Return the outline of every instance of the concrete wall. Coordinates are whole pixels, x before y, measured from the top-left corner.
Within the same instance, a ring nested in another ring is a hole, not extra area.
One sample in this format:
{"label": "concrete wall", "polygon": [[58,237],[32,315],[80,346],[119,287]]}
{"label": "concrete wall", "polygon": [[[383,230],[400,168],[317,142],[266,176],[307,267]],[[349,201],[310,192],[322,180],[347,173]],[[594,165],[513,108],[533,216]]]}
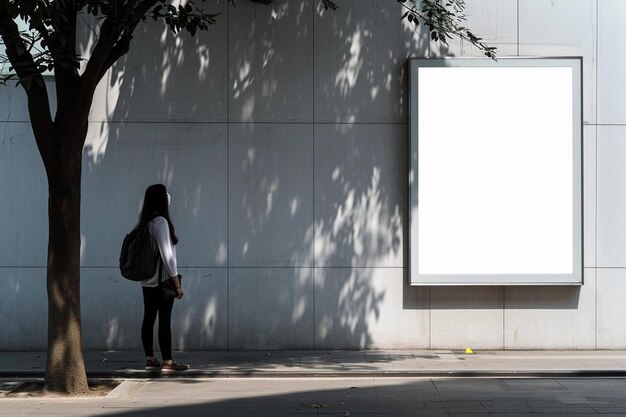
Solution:
{"label": "concrete wall", "polygon": [[[625,294],[626,290],[626,153],[626,3],[622,0],[468,0],[468,26],[498,48],[500,55],[582,55],[584,59],[584,286],[579,288],[545,287],[407,287],[407,128],[405,59],[409,57],[481,55],[471,46],[455,39],[448,48],[429,44],[427,36],[416,36],[400,23],[401,7],[391,0],[338,0],[341,7],[336,13],[322,12],[318,0],[288,0],[267,8],[236,1],[236,8],[222,0],[207,3],[210,10],[221,13],[216,26],[194,38],[173,36],[158,24],[142,27],[128,56],[107,74],[95,98],[84,159],[82,235],[82,293],[85,348],[92,349],[140,348],[141,293],[138,285],[120,278],[116,265],[122,238],[134,225],[146,185],[165,182],[173,197],[172,210],[179,237],[179,261],[187,290],[185,300],[175,302],[174,345],[181,349],[399,348],[626,348]],[[0,315],[3,319],[0,349],[43,349],[46,342],[45,266],[47,234],[45,178],[29,125],[24,96],[20,89],[4,88],[0,90],[0,236]]]}

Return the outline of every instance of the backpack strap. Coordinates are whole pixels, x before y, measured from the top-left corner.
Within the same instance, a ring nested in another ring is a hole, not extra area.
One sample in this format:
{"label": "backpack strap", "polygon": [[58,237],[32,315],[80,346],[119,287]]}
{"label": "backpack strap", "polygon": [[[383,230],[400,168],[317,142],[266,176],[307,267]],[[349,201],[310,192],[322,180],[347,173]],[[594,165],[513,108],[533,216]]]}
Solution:
{"label": "backpack strap", "polygon": [[163,280],[162,279],[163,261],[159,252],[159,259],[158,257],[159,267],[159,273],[158,280],[159,284],[160,284],[165,281]]}

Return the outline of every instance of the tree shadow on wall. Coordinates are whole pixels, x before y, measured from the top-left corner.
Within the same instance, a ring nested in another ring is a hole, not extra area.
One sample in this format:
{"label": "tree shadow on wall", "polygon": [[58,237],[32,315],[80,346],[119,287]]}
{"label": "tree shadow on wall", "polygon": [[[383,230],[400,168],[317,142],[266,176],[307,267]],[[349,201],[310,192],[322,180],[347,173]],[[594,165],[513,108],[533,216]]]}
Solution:
{"label": "tree shadow on wall", "polygon": [[[401,23],[402,7],[391,1],[342,1],[335,15],[325,15],[317,1],[283,1],[271,6],[206,2],[206,10],[222,13],[217,24],[197,37],[175,36],[158,23],[141,26],[129,53],[105,77],[93,102],[90,130],[84,154],[82,248],[84,295],[118,294],[108,301],[121,307],[101,311],[87,299],[83,304],[86,348],[139,348],[140,294],[137,287],[119,277],[116,267],[120,240],[135,223],[145,187],[154,182],[165,183],[173,196],[172,213],[180,238],[179,261],[188,291],[185,301],[177,303],[174,314],[175,344],[178,349],[247,349],[409,347],[423,344],[427,329],[423,291],[412,291],[413,308],[406,308],[406,209],[407,202],[406,57],[426,55],[427,42]],[[104,224],[91,221],[95,218],[106,219]],[[94,34],[86,27],[87,40]]]}

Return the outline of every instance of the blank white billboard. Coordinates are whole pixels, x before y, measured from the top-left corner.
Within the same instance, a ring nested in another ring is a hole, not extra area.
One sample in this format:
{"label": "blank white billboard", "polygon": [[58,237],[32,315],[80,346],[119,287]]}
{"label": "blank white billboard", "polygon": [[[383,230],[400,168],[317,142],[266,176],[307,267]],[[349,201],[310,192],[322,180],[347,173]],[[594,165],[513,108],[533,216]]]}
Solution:
{"label": "blank white billboard", "polygon": [[412,284],[433,285],[476,284],[582,284],[581,59],[577,58],[482,59],[410,59],[411,168],[410,175],[410,278]]}

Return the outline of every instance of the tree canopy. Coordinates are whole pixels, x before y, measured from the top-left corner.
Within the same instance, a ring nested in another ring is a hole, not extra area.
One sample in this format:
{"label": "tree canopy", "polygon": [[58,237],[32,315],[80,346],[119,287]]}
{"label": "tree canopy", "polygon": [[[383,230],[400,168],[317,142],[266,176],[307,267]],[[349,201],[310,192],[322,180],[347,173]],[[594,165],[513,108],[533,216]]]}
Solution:
{"label": "tree canopy", "polygon": [[[107,69],[118,59],[128,52],[134,31],[139,24],[149,19],[164,22],[174,34],[185,31],[193,36],[199,30],[206,30],[219,19],[219,14],[208,13],[205,9],[204,1],[189,0],[177,5],[168,0],[0,0],[0,33],[6,46],[6,52],[0,56],[0,65],[9,66],[9,71],[4,74],[4,81],[16,77],[27,87],[33,82],[41,82],[39,75],[47,71],[77,76],[80,68],[80,61],[86,59],[76,53],[76,14],[81,13],[93,15],[101,21],[102,42],[108,51],[101,51],[97,46],[91,59],[99,62],[90,66]],[[447,45],[447,41],[456,36],[473,44],[488,57],[495,58],[495,47],[490,47],[466,27],[465,0],[390,0],[398,3],[405,9],[401,19],[406,19],[416,31],[421,23],[426,26],[433,41],[440,41]],[[335,10],[339,7],[338,0],[320,0],[323,8],[327,10]],[[246,1],[268,5],[275,1],[272,0],[227,0],[235,6],[240,1]]]}

